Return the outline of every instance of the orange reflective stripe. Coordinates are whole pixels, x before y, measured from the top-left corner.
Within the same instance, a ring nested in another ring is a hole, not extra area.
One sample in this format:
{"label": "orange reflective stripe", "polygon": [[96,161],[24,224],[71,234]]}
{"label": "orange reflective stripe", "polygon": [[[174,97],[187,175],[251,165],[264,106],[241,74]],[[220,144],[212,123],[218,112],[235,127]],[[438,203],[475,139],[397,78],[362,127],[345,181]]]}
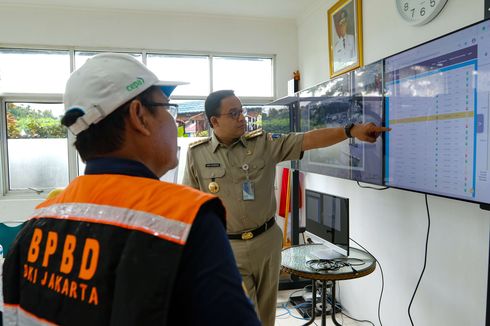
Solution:
{"label": "orange reflective stripe", "polygon": [[172,219],[191,224],[202,204],[216,197],[189,187],[158,181],[153,179],[118,175],[85,175],[77,178],[58,196],[46,201],[38,206],[39,208],[58,203],[90,203],[127,208],[152,214],[164,216],[168,219]]}
{"label": "orange reflective stripe", "polygon": [[46,207],[38,209],[33,214],[32,218],[53,218],[104,224],[112,225],[123,228],[141,231],[176,243],[185,244],[192,225],[179,221],[167,218],[163,216],[155,215],[144,212],[123,208],[99,205],[78,203],[67,203],[63,204],[56,204]]}

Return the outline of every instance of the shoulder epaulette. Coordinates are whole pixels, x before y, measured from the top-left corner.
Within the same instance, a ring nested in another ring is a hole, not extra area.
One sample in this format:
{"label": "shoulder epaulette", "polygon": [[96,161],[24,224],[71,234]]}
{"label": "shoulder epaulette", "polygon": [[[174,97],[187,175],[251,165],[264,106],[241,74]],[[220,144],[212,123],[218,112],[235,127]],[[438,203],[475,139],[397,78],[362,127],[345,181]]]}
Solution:
{"label": "shoulder epaulette", "polygon": [[255,130],[245,134],[245,136],[244,134],[245,139],[249,139],[257,137],[262,135],[263,134],[263,130],[261,128],[256,130]]}
{"label": "shoulder epaulette", "polygon": [[190,144],[189,147],[189,148],[193,148],[202,144],[209,142],[211,139],[211,137],[206,137],[208,138],[201,139]]}

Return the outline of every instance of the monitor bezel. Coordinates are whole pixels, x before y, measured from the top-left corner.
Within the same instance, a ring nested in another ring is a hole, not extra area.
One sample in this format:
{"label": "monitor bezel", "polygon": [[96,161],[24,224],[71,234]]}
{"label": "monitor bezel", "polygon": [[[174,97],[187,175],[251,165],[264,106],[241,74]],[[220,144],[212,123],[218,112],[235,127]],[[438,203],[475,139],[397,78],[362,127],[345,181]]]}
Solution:
{"label": "monitor bezel", "polygon": [[[387,57],[383,58],[383,73],[384,105],[383,109],[384,113],[383,125],[385,125],[386,109],[386,60],[419,47],[438,40],[448,36],[472,27],[485,22],[490,22],[490,18],[486,18],[478,21],[469,25],[464,26],[455,30],[442,35],[404,50],[398,52]],[[386,168],[386,161],[388,156],[386,154],[386,146],[385,137],[383,137],[383,157],[384,155],[383,164],[383,183],[386,187],[418,193],[428,195],[472,203],[483,205],[490,205],[490,200],[489,202],[485,202],[456,197],[430,192],[429,192],[396,186],[393,186],[387,183],[385,174]]]}

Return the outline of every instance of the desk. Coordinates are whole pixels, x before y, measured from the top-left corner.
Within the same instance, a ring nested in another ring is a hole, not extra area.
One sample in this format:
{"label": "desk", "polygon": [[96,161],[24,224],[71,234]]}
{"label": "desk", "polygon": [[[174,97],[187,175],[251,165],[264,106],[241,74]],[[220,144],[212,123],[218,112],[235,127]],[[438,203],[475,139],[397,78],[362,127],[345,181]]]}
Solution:
{"label": "desk", "polygon": [[322,325],[326,325],[326,282],[332,282],[332,320],[335,325],[341,326],[337,321],[335,315],[335,307],[336,303],[335,299],[336,285],[336,281],[343,280],[353,279],[365,276],[371,273],[375,270],[376,262],[374,258],[366,252],[355,248],[349,248],[349,256],[338,261],[352,262],[353,267],[348,266],[342,267],[336,270],[316,270],[311,267],[306,262],[319,259],[313,252],[318,249],[321,244],[308,244],[287,248],[282,251],[282,257],[281,268],[288,273],[312,280],[312,315],[310,320],[305,326],[313,323],[315,319],[316,295],[316,281],[322,281]]}

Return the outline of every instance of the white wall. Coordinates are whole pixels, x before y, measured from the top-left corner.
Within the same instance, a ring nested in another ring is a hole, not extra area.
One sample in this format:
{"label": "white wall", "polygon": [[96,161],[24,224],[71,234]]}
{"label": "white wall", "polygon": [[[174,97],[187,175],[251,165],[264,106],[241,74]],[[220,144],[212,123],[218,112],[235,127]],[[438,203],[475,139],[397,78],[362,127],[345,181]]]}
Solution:
{"label": "white wall", "polygon": [[[43,45],[92,49],[134,49],[182,51],[193,51],[201,53],[259,54],[276,55],[276,96],[281,97],[287,95],[287,80],[292,79],[292,72],[297,69],[297,44],[296,21],[286,19],[261,19],[203,15],[165,14],[152,12],[77,10],[7,5],[0,5],[0,47],[11,47],[17,45],[22,45],[35,47]],[[0,202],[0,220],[26,218],[33,208],[40,200],[36,199],[29,200],[2,198]]]}
{"label": "white wall", "polygon": [[[428,261],[425,273],[411,309],[414,325],[485,325],[489,244],[489,227],[490,213],[479,209],[478,205],[429,195],[429,207],[432,224],[428,250]],[[407,309],[423,265],[423,259],[427,221],[424,195],[406,191],[392,189],[380,191],[359,188],[355,182],[307,173],[305,180],[306,188],[350,198],[351,218],[351,237],[371,251],[380,260],[385,276],[385,288],[381,308],[382,325],[410,325]],[[367,64],[477,21],[483,18],[483,0],[450,0],[439,16],[426,26],[412,27],[403,22],[396,13],[395,0],[363,0],[364,59]],[[314,6],[305,11],[298,23],[299,65],[302,74],[301,87],[303,89],[329,79],[326,12],[335,1],[319,0]],[[342,303],[349,313],[358,318],[371,320],[377,324],[377,307],[381,283],[381,275],[378,268],[372,275],[360,279],[340,282],[340,294]]]}

